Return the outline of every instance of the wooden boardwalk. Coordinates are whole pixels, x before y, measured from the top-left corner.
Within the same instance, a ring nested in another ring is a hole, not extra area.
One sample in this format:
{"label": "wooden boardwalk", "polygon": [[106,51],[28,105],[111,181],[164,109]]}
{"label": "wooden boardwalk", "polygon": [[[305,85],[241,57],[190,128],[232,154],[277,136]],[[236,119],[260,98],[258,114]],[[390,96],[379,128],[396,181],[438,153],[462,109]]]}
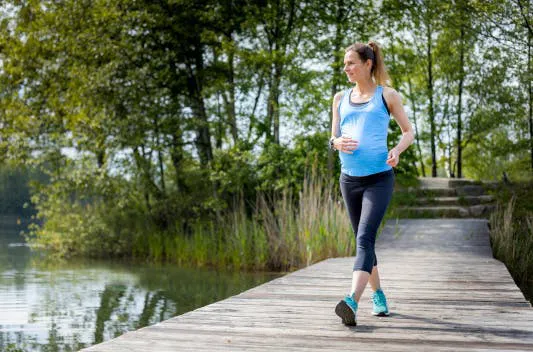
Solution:
{"label": "wooden boardwalk", "polygon": [[113,340],[90,347],[87,351],[354,351],[533,351],[533,310],[513,281],[505,266],[492,257],[486,219],[423,219],[389,222],[377,242],[377,253],[383,289],[389,300],[391,316],[380,318],[371,315],[370,286],[365,291],[359,305],[357,328],[344,326],[334,312],[335,305],[350,288],[353,257],[329,259],[254,288],[240,294],[146,328],[127,333]]}

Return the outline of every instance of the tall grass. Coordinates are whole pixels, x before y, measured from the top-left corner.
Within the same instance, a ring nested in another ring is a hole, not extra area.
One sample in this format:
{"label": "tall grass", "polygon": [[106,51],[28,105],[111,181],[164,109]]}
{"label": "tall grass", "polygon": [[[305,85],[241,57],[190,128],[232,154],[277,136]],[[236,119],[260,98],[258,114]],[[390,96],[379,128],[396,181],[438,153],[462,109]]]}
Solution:
{"label": "tall grass", "polygon": [[329,257],[353,255],[354,241],[350,223],[339,193],[333,182],[326,182],[324,178],[313,172],[305,176],[302,191],[295,195],[288,189],[283,190],[278,196],[269,196],[263,192],[257,195],[251,216],[246,214],[245,199],[239,199],[233,209],[225,214],[218,222],[198,223],[193,226],[193,235],[183,235],[177,228],[164,233],[154,232],[148,235],[136,235],[133,253],[136,258],[147,258],[156,261],[169,261],[185,265],[227,267],[244,269],[279,270],[290,270],[302,267]]}
{"label": "tall grass", "polygon": [[287,190],[282,193],[281,199],[268,202],[264,195],[260,195],[256,215],[253,220],[263,227],[266,235],[268,266],[274,269],[287,269],[301,267],[329,257],[353,255],[354,242],[350,223],[345,210],[335,186],[331,181],[327,182],[323,177],[318,175],[314,172],[305,176],[303,187],[297,198]]}
{"label": "tall grass", "polygon": [[[340,256],[350,256],[355,254],[355,243],[350,221],[341,196],[336,178],[326,178],[318,173],[315,164],[305,175],[301,189],[296,195],[289,187],[275,194],[259,192],[253,200],[237,197],[233,206],[215,219],[174,219],[164,231],[143,208],[136,205],[135,198],[123,197],[124,202],[119,206],[101,201],[83,204],[52,196],[39,210],[44,225],[35,225],[27,237],[30,244],[48,249],[60,257],[114,257],[131,258],[138,261],[169,262],[185,265],[240,269],[285,271],[303,267],[326,258]],[[383,223],[388,219],[396,217],[394,198],[399,197],[396,192]],[[402,180],[398,177],[397,184],[401,186]]]}
{"label": "tall grass", "polygon": [[509,200],[505,195],[501,195],[496,210],[491,214],[490,221],[491,228],[490,235],[494,257],[504,262],[518,285],[529,299],[533,301],[533,212],[521,206],[517,206],[517,199],[519,204],[531,201],[527,194],[531,195],[531,190],[524,192],[524,188],[519,197],[513,194]]}

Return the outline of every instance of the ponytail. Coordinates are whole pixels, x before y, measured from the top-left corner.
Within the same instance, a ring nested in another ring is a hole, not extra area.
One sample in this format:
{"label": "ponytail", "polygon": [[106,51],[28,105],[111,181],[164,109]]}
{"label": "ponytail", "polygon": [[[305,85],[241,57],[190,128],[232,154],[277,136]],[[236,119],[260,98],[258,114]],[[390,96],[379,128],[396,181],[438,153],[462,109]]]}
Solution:
{"label": "ponytail", "polygon": [[389,85],[391,80],[388,74],[385,66],[380,48],[376,42],[371,41],[367,44],[361,43],[355,43],[346,48],[344,52],[352,51],[356,52],[359,56],[362,61],[366,61],[370,59],[372,62],[371,74],[376,84],[384,86]]}
{"label": "ponytail", "polygon": [[373,49],[375,59],[372,71],[373,77],[377,84],[385,86],[389,84],[391,80],[388,74],[384,63],[382,54],[381,50],[376,42],[371,41],[367,44]]}

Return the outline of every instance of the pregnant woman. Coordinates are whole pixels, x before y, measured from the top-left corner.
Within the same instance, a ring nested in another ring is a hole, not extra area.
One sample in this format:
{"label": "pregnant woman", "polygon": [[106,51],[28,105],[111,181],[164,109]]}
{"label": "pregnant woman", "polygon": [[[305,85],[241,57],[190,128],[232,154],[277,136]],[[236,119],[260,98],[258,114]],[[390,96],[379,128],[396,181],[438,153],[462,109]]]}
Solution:
{"label": "pregnant woman", "polygon": [[[381,288],[374,245],[377,231],[392,196],[394,181],[394,172],[392,168],[397,166],[401,154],[412,142],[414,138],[411,125],[403,108],[401,96],[392,88],[386,86],[389,79],[378,45],[374,42],[356,43],[345,49],[344,62],[344,70],[350,83],[356,85],[336,94],[333,100],[332,136],[330,140],[330,147],[339,151],[341,165],[340,188],[350,219],[357,246],[357,251],[353,271],[351,292],[337,304],[335,311],[344,324],[356,326],[359,301],[367,284],[370,283],[373,293],[373,314],[377,316],[389,316],[389,309],[384,292]],[[402,136],[398,144],[393,149],[387,150],[387,139],[388,127],[391,114],[401,128]]]}

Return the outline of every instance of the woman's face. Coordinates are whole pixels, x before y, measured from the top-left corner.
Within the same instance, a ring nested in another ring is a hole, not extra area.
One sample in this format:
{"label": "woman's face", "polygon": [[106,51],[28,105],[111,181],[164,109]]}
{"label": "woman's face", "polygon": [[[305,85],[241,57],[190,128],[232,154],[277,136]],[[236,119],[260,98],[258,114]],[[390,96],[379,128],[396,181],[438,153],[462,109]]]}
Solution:
{"label": "woman's face", "polygon": [[351,83],[362,80],[370,78],[370,70],[369,61],[371,66],[371,61],[369,60],[365,63],[362,61],[357,53],[351,50],[346,52],[344,58],[344,70],[347,75],[348,79]]}

